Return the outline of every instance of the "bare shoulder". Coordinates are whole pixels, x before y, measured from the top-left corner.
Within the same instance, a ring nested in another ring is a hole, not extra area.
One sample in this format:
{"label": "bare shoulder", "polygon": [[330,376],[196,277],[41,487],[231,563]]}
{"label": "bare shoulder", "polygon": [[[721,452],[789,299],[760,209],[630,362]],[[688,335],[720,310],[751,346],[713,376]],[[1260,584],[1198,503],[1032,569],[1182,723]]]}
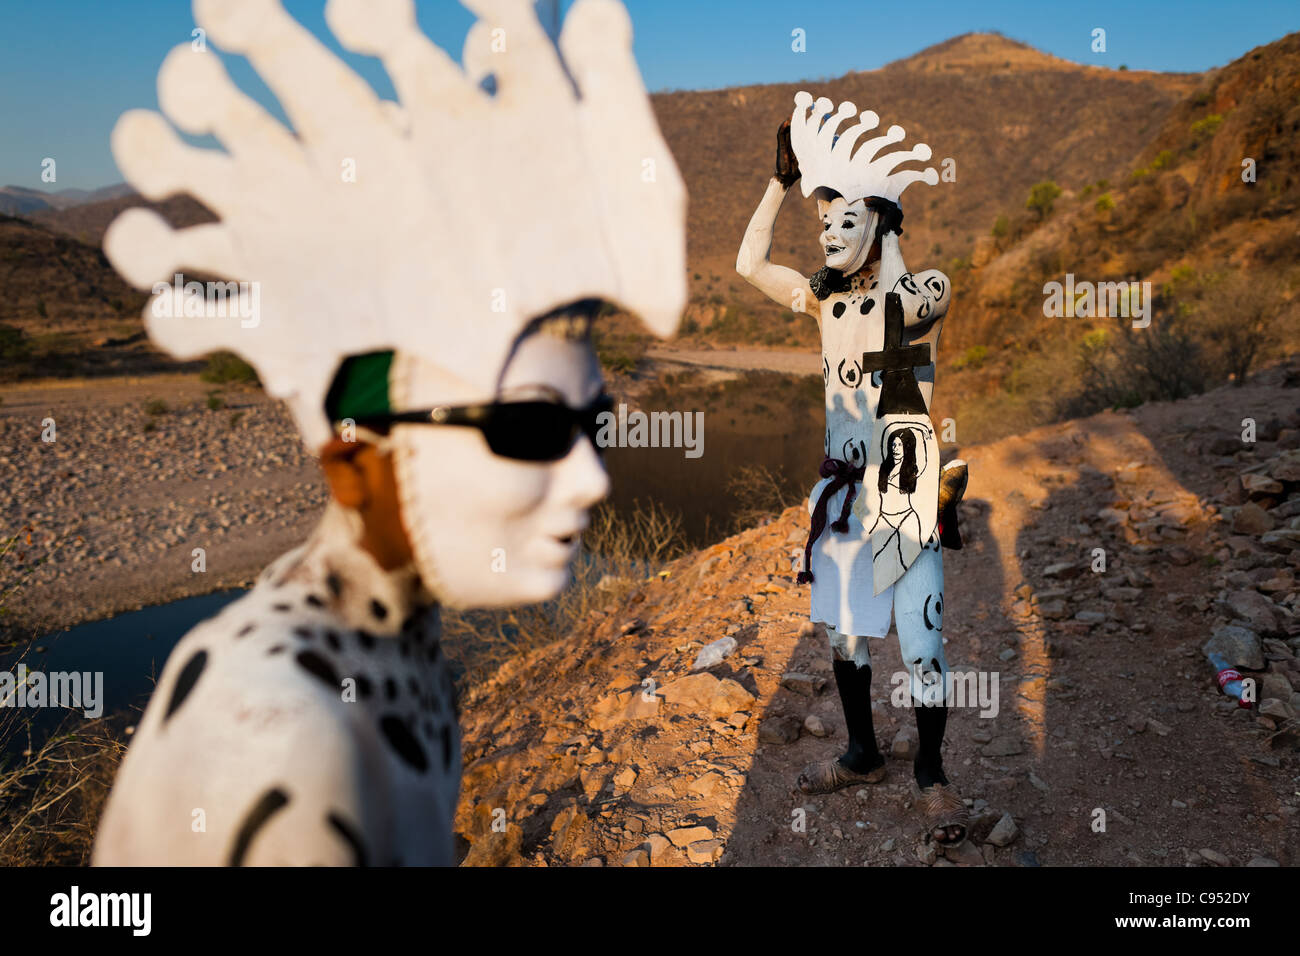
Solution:
{"label": "bare shoulder", "polygon": [[358,782],[374,775],[374,742],[356,707],[344,703],[338,675],[329,673],[328,660],[312,661],[295,629],[308,626],[293,612],[267,617],[252,592],[188,633],[171,654],[117,776],[97,835],[95,859],[98,864],[179,864],[224,865],[246,861],[253,830],[279,834],[277,840],[258,840],[259,853],[274,845],[282,855],[298,845],[311,859],[285,858],[285,862],[348,862],[349,843],[331,831],[330,815],[360,835],[370,814]]}
{"label": "bare shoulder", "polygon": [[937,269],[930,269],[912,274],[918,290],[922,290],[937,302],[947,302],[951,295],[951,282],[945,273]]}

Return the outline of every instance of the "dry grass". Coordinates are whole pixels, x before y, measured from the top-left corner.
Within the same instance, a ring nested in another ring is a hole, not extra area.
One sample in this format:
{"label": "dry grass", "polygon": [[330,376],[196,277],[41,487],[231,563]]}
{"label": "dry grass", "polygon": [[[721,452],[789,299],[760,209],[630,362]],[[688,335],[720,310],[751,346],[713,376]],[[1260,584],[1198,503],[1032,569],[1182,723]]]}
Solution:
{"label": "dry grass", "polygon": [[799,503],[804,497],[802,493],[793,490],[782,469],[772,470],[757,464],[748,464],[735,467],[727,484],[728,495],[738,503],[732,515],[732,533],[753,527],[768,519],[776,517],[787,508]]}
{"label": "dry grass", "polygon": [[[62,730],[50,736],[41,746],[33,748],[28,735],[28,746],[10,758],[0,758],[0,866],[56,865],[83,866],[89,863],[95,828],[126,746],[107,717],[86,721],[78,714],[69,714],[68,720],[82,724],[75,731]],[[16,719],[20,712],[8,708],[0,722],[0,747],[22,739],[27,727]]]}
{"label": "dry grass", "polygon": [[450,656],[464,668],[463,684],[474,684],[489,675],[510,657],[541,647],[567,635],[574,626],[596,611],[611,608],[638,584],[657,573],[663,565],[687,551],[680,516],[653,502],[636,504],[631,514],[620,514],[607,502],[597,508],[583,537],[581,554],[573,566],[571,583],[558,598],[538,605],[493,611],[445,611],[443,619],[444,641]]}
{"label": "dry grass", "polygon": [[[107,718],[88,719],[70,710],[61,725],[37,746],[32,735],[30,711],[4,705],[0,709],[0,866],[47,865],[88,865],[96,824],[126,747],[118,728]],[[17,565],[23,556],[15,549],[33,544],[30,527],[0,543],[0,570],[11,574],[0,576],[0,616],[7,601],[20,589],[26,576]]]}

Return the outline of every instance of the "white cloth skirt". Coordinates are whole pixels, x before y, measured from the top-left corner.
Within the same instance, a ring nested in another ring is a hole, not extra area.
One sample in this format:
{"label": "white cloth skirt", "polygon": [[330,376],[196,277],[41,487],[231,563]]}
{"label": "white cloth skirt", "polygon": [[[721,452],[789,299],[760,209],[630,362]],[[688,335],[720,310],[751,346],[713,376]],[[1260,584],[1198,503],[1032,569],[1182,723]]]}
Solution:
{"label": "white cloth skirt", "polygon": [[[828,501],[826,527],[811,549],[811,621],[825,623],[845,635],[885,637],[890,629],[895,584],[879,594],[873,594],[873,563],[870,537],[857,517],[850,512],[848,519],[849,530],[844,535],[833,531],[831,525],[838,519],[848,491],[846,486],[833,494]],[[832,479],[818,481],[809,498],[809,512],[811,516],[822,490]]]}

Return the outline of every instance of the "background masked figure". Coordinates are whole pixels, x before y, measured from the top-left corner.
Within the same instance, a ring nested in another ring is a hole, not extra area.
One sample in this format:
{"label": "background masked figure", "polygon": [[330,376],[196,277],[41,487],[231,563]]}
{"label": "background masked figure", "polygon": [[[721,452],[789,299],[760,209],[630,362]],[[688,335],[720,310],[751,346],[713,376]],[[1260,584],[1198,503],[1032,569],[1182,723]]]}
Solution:
{"label": "background masked figure", "polygon": [[[187,147],[157,113],[128,112],[114,130],[114,152],[128,179],[150,199],[188,191],[218,213],[220,222],[177,231],[142,209],[123,214],[106,235],[105,250],[117,269],[144,289],[180,269],[259,283],[260,313],[253,322],[215,316],[146,319],[152,338],[179,358],[230,348],[254,365],[267,391],[286,400],[309,448],[319,453],[332,498],[310,541],[267,567],[251,592],[190,632],[172,653],[128,751],[99,827],[96,864],[449,864],[462,760],[452,684],[439,643],[438,606],[491,607],[546,600],[563,589],[591,507],[609,487],[595,444],[597,415],[608,407],[587,335],[590,316],[604,299],[638,313],[656,333],[672,332],[684,301],[684,187],[656,126],[633,59],[627,14],[613,0],[577,0],[555,48],[526,0],[474,0],[481,19],[467,37],[464,71],[418,32],[410,0],[330,0],[326,19],[344,47],[382,59],[402,103],[384,102],[272,0],[200,0],[195,17],[221,47],[245,55],[285,105],[295,136],[232,85],[213,55],[178,47],[159,74],[160,105],[177,126],[221,139],[225,154]],[[508,31],[509,52],[489,52],[491,30]],[[495,95],[480,83],[490,66]]]}
{"label": "background masked figure", "polygon": [[[832,114],[832,102],[800,92],[792,118],[779,129],[776,171],[747,229],[737,260],[737,272],[771,298],[817,319],[821,333],[826,404],[825,459],[809,499],[812,523],[800,580],[812,582],[811,619],[826,626],[849,737],[846,754],[808,767],[798,781],[804,792],[822,792],[885,779],[885,763],[875,740],[871,711],[869,638],[885,637],[894,618],[915,704],[935,700],[935,686],[947,686],[942,634],[943,587],[941,545],[959,548],[954,508],[965,486],[966,466],[958,460],[939,473],[937,449],[927,415],[934,382],[935,346],[952,295],[948,278],[937,271],[908,274],[898,245],[902,216],[898,197],[914,181],[938,184],[936,170],[898,169],[903,163],[930,158],[929,146],[881,153],[906,135],[899,126],[859,143],[880,121],[870,110],[837,135],[837,129],[858,110],[845,102]],[[913,770],[930,839],[952,846],[965,840],[967,811],[945,777],[940,752],[948,712],[942,704],[915,708],[921,746]],[[816,196],[826,266],[810,278],[770,261],[772,229],[787,190],[801,178],[804,196]],[[891,331],[885,313],[897,316]]]}

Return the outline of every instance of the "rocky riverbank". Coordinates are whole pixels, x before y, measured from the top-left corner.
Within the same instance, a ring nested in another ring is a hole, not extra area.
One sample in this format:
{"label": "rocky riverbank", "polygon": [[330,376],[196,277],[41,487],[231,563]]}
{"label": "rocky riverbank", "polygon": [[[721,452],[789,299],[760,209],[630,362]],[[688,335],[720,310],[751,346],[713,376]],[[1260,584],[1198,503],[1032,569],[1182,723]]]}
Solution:
{"label": "rocky riverbank", "polygon": [[18,638],[178,598],[248,584],[268,561],[302,541],[315,522],[327,496],[315,462],[304,450],[282,406],[251,386],[209,386],[194,376],[174,376],[6,387],[0,393],[0,485],[8,492],[0,509],[0,540],[14,542],[0,562],[5,632]]}

